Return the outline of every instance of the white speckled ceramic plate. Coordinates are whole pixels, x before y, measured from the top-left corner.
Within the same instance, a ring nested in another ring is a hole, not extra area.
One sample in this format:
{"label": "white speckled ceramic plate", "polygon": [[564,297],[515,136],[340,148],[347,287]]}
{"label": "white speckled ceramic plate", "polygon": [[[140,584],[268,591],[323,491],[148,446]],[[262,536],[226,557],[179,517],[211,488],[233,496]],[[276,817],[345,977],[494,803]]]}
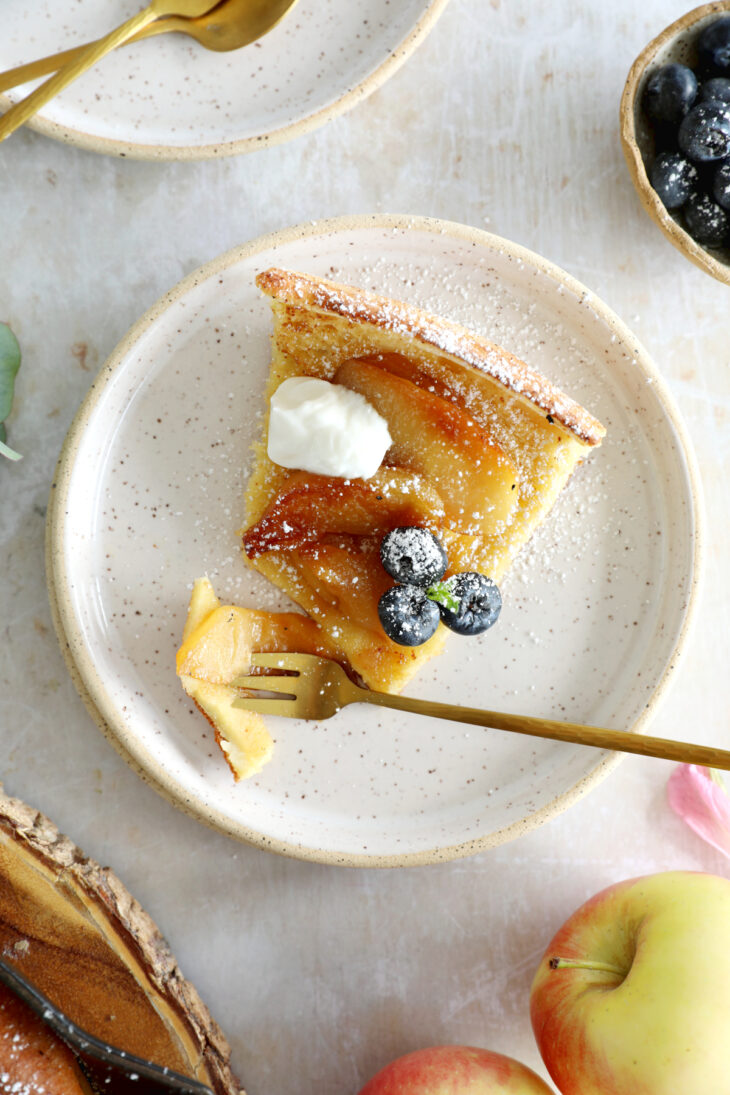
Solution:
{"label": "white speckled ceramic plate", "polygon": [[254,284],[255,273],[273,264],[326,275],[404,298],[478,329],[527,360],[588,406],[609,427],[606,442],[582,465],[502,586],[505,604],[498,627],[473,640],[455,638],[409,688],[420,696],[630,729],[641,729],[665,687],[685,639],[698,576],[699,506],[693,458],[672,400],[645,352],[618,319],[582,286],[535,255],[498,238],[456,224],[377,216],[303,226],[232,251],[190,276],[141,319],[106,363],[76,418],[61,456],[49,513],[49,584],[59,632],[74,678],[98,722],[130,762],[178,805],[229,834],[273,850],[334,863],[377,865],[426,862],[468,854],[513,837],[560,811],[609,771],[617,758],[586,749],[367,708],[350,707],[325,724],[271,719],[276,756],[258,777],[235,785],[207,725],[179,688],[173,667],[193,578],[208,572],[223,601],[270,606],[283,604],[269,585],[242,565],[237,538],[250,444],[258,435],[269,357],[270,309]]}
{"label": "white speckled ceramic plate", "polygon": [[[295,136],[320,124],[366,97],[390,76],[429,32],[448,0],[300,0],[296,7],[267,36],[242,49],[226,53],[209,52],[185,34],[167,34],[125,47],[108,56],[49,103],[30,124],[43,134],[100,152],[144,158],[172,159],[201,158],[237,153]],[[73,5],[47,0],[29,5],[23,0],[3,0],[0,71],[95,40],[144,7],[142,0],[77,0]],[[31,83],[0,96],[0,106],[4,110],[36,86]]]}

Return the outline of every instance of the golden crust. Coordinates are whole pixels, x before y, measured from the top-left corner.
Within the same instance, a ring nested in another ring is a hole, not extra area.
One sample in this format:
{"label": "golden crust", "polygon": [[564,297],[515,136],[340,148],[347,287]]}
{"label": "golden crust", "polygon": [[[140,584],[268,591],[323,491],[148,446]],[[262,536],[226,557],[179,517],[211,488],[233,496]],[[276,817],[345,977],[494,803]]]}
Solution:
{"label": "golden crust", "polygon": [[514,355],[488,340],[457,325],[404,302],[395,301],[372,292],[338,284],[303,273],[271,268],[259,273],[255,282],[263,292],[281,303],[320,311],[407,336],[487,375],[510,392],[529,401],[560,424],[585,445],[599,445],[605,434],[605,427],[583,407]]}

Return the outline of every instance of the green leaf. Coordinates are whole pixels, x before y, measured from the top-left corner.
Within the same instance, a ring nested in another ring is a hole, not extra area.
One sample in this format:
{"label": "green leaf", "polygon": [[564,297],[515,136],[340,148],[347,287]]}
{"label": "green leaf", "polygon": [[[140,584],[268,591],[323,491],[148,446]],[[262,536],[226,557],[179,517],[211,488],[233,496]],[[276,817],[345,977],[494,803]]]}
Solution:
{"label": "green leaf", "polygon": [[8,417],[12,408],[15,378],[19,368],[21,359],[20,347],[16,338],[11,329],[5,323],[0,323],[0,422],[4,422]]}
{"label": "green leaf", "polygon": [[6,445],[6,432],[4,424],[12,409],[15,380],[21,361],[21,354],[18,342],[11,329],[5,323],[0,323],[0,455],[12,460],[20,460],[20,455]]}
{"label": "green leaf", "polygon": [[460,601],[454,595],[449,585],[449,580],[445,581],[440,581],[432,584],[426,591],[427,597],[439,604],[440,604],[454,612],[458,612]]}

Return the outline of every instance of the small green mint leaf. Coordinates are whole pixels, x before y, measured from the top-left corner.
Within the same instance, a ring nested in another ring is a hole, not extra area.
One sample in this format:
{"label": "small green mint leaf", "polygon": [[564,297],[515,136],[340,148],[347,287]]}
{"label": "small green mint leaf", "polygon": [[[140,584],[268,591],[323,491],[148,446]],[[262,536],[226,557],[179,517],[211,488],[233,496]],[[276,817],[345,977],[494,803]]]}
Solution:
{"label": "small green mint leaf", "polygon": [[425,591],[428,598],[440,604],[454,612],[458,612],[460,602],[454,595],[447,580],[434,583]]}

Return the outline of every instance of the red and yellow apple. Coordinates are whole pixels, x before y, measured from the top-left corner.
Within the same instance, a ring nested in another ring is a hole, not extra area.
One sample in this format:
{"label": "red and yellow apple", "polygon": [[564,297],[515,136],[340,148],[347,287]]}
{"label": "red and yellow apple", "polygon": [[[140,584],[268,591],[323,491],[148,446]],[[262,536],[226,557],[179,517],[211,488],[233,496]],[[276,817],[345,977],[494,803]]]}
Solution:
{"label": "red and yellow apple", "polygon": [[361,1090],[360,1095],[552,1095],[550,1088],[530,1069],[513,1059],[481,1048],[455,1045],[446,1045],[421,1049],[394,1060],[377,1073]]}
{"label": "red and yellow apple", "polygon": [[556,934],[543,956],[531,989],[531,1012],[534,1031],[546,1068],[564,1095],[730,1095],[730,880],[708,874],[677,871],[628,880],[609,887],[581,906]]}

